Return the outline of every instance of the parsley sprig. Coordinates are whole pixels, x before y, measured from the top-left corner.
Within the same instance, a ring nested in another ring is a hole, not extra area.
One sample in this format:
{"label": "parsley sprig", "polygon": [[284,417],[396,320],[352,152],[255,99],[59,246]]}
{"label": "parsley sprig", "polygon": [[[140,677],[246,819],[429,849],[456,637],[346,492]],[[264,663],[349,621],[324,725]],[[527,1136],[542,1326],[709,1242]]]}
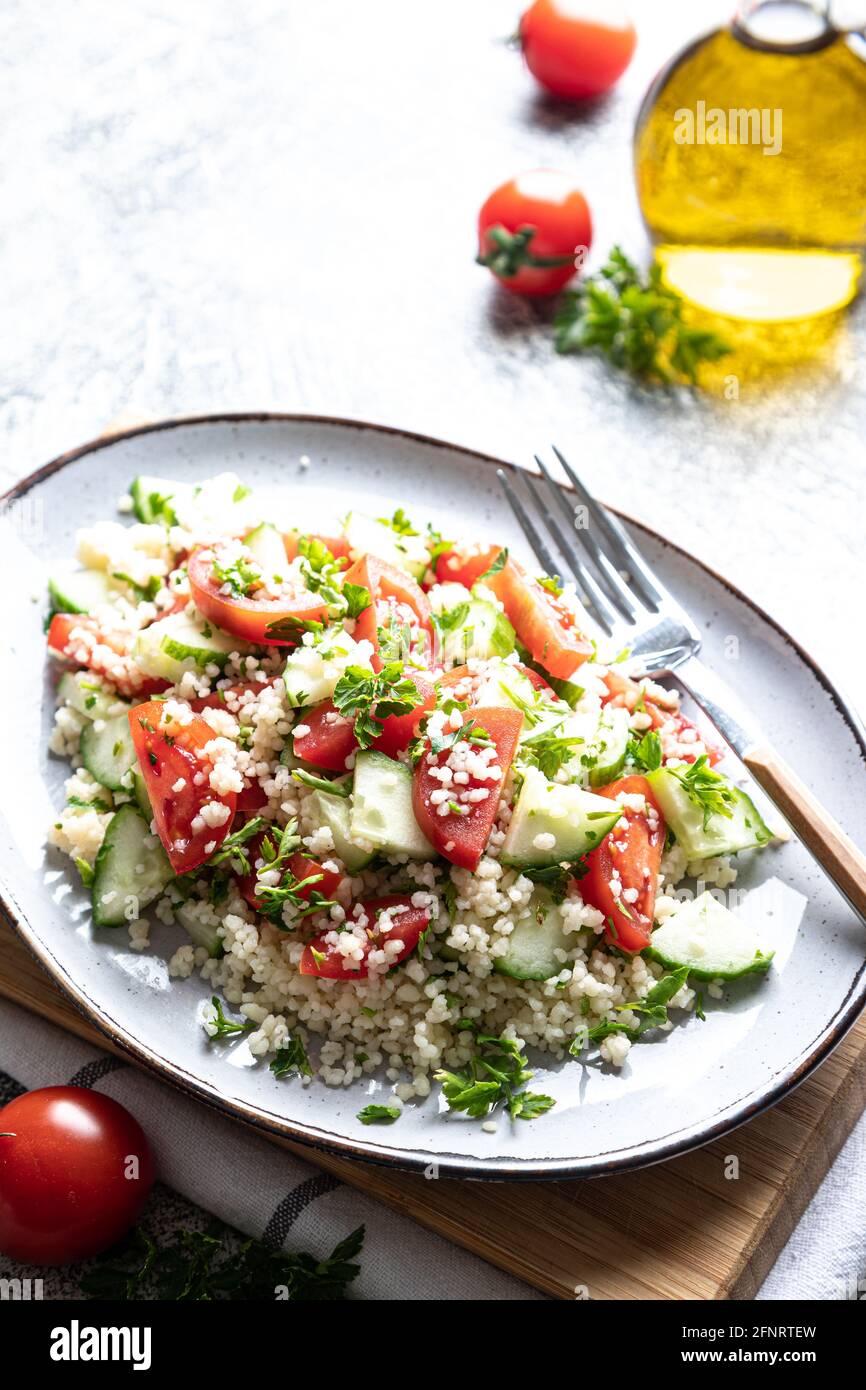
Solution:
{"label": "parsley sprig", "polygon": [[737,802],[737,790],[725,776],[712,768],[706,754],[702,754],[690,765],[679,767],[671,767],[667,769],[683,789],[688,797],[703,813],[703,828],[706,829],[713,814],[731,819]]}
{"label": "parsley sprig", "polygon": [[333,694],[334,705],[341,715],[353,719],[355,736],[360,749],[367,749],[381,733],[384,720],[390,716],[408,714],[422,702],[422,696],[412,680],[404,676],[402,663],[396,661],[387,663],[378,674],[358,666],[349,666],[339,680]]}
{"label": "parsley sprig", "polygon": [[653,772],[662,766],[662,748],[660,736],[656,730],[650,729],[638,740],[630,737],[627,745],[626,758],[641,772]]}
{"label": "parsley sprig", "polygon": [[645,1031],[668,1022],[668,1008],[670,1001],[688,981],[689,967],[684,965],[660,978],[643,1000],[633,1001],[616,1007],[617,1011],[629,1011],[640,1016],[636,1027],[614,1020],[604,1020],[592,1027],[584,1027],[579,1030],[569,1048],[571,1056],[579,1056],[587,1045],[597,1043],[614,1034],[624,1034],[634,1041],[638,1041]]}
{"label": "parsley sprig", "polygon": [[297,1071],[299,1075],[312,1076],[313,1072],[304,1046],[300,1039],[292,1036],[276,1053],[270,1064],[269,1069],[276,1077],[281,1078],[290,1075],[293,1071]]}
{"label": "parsley sprig", "polygon": [[210,867],[217,867],[227,863],[237,875],[249,874],[251,867],[247,842],[264,828],[266,823],[262,817],[254,817],[237,830],[227,835],[208,862]]}
{"label": "parsley sprig", "polygon": [[525,1059],[518,1044],[513,1039],[476,1034],[476,1050],[466,1071],[456,1072],[442,1070],[435,1072],[435,1079],[442,1084],[444,1097],[450,1109],[464,1112],[475,1118],[486,1116],[495,1105],[503,1103],[512,1119],[533,1119],[550,1109],[555,1103],[551,1097],[519,1089],[534,1076],[525,1066]]}
{"label": "parsley sprig", "polygon": [[717,334],[685,323],[683,298],[663,282],[660,268],[654,264],[645,277],[616,245],[600,272],[581,281],[576,289],[565,293],[555,320],[555,347],[561,354],[597,350],[615,365],[643,378],[669,383],[685,380],[696,385],[700,363],[717,361],[732,350]]}
{"label": "parsley sprig", "polygon": [[284,1252],[251,1238],[239,1243],[225,1227],[214,1221],[206,1231],[179,1229],[170,1243],[160,1244],[142,1227],[137,1227],[122,1243],[106,1253],[81,1279],[80,1288],[90,1299],[130,1301],[166,1300],[173,1301],[273,1301],[277,1293],[287,1301],[333,1301],[345,1299],[347,1287],[357,1276],[361,1267],[355,1262],[362,1249],[365,1231],[362,1225],[334,1248],[324,1260],[305,1252]]}

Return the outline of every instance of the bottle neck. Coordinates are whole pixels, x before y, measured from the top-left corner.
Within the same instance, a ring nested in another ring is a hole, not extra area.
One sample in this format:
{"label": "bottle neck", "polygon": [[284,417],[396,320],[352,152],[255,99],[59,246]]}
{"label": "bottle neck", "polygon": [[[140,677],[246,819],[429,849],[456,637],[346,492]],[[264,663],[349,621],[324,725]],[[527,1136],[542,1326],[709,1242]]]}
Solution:
{"label": "bottle neck", "polygon": [[816,51],[833,42],[837,34],[830,15],[830,0],[740,0],[733,24],[733,30],[736,36],[751,47],[771,52],[786,53],[802,53]]}

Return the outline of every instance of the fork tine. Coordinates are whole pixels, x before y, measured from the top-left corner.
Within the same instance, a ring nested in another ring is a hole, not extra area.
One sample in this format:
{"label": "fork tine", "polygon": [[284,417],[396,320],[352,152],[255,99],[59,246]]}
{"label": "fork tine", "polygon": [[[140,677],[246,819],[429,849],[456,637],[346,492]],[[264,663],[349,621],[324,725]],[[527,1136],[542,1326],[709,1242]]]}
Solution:
{"label": "fork tine", "polygon": [[[510,480],[503,469],[497,469],[497,477],[517,520],[525,534],[534,553],[548,574],[555,575],[558,571],[558,563],[546,546],[523,504],[517,496]],[[611,626],[601,615],[597,614],[598,620],[608,636],[612,635]]]}
{"label": "fork tine", "polygon": [[[535,454],[535,460],[541,471],[550,494],[568,518],[572,535],[567,544],[569,551],[573,549],[575,541],[579,542],[596,566],[605,584],[605,589],[626,621],[633,624],[637,615],[637,603],[641,602],[625,582],[618,571],[585,528],[574,528],[575,513],[561,486],[552,475],[541,457]],[[561,534],[557,525],[557,539],[562,545]],[[551,517],[551,529],[556,525]]]}
{"label": "fork tine", "polygon": [[524,476],[524,482],[541,517],[557,544],[594,616],[603,620],[611,635],[614,627],[624,621],[631,624],[632,616],[627,612],[621,617],[595,579],[576,553],[573,543],[564,533],[542,494],[540,481],[528,472]]}
{"label": "fork tine", "polygon": [[628,569],[647,602],[656,610],[662,598],[651,573],[624,528],[598,504],[556,445],[551,446],[581,502],[586,506],[590,515],[605,535],[624,567]]}

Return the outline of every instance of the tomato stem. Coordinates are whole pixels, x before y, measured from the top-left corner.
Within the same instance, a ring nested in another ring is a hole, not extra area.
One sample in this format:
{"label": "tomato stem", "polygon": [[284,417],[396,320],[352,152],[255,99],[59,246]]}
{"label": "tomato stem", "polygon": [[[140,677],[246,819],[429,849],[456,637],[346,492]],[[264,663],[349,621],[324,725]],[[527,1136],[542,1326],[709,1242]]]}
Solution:
{"label": "tomato stem", "polygon": [[483,254],[479,252],[476,262],[489,268],[500,278],[512,278],[523,267],[540,268],[551,268],[570,264],[574,258],[570,255],[542,257],[534,255],[530,249],[531,242],[538,229],[526,224],[512,233],[499,223],[486,229],[485,237],[490,249]]}

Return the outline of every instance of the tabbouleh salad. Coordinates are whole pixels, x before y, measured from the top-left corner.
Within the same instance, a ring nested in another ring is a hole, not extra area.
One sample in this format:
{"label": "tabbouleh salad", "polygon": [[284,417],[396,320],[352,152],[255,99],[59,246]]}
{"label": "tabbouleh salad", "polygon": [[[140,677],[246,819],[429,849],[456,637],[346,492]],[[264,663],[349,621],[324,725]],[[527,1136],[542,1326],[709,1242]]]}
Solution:
{"label": "tabbouleh salad", "polygon": [[[280,1076],[344,1087],[375,1072],[392,1084],[388,1103],[360,1111],[363,1123],[389,1122],[438,1081],[448,1107],[482,1119],[500,1105],[514,1118],[534,1119],[554,1102],[529,1090],[524,1048],[622,1066],[637,1038],[700,1009],[702,990],[720,999],[724,981],[767,969],[772,955],[718,899],[737,874],[729,856],[766,845],[773,836],[750,798],[717,767],[721,754],[680,711],[676,693],[630,675],[627,657],[603,657],[575,592],[556,577],[534,575],[498,544],[456,543],[398,511],[379,519],[352,512],[332,536],[274,524],[235,474],[223,474],[199,485],[139,476],[120,505],[135,522],[103,521],[77,535],[78,568],[52,581],[48,648],[60,671],[51,751],[73,764],[50,843],[71,856],[91,897],[94,927],[127,929],[133,950],[149,948],[147,909],[184,933],[168,965],[172,977],[203,976],[209,1002],[199,1005],[204,1030],[213,1040],[238,1036]],[[703,881],[706,892],[684,901],[673,892],[685,874]]]}

